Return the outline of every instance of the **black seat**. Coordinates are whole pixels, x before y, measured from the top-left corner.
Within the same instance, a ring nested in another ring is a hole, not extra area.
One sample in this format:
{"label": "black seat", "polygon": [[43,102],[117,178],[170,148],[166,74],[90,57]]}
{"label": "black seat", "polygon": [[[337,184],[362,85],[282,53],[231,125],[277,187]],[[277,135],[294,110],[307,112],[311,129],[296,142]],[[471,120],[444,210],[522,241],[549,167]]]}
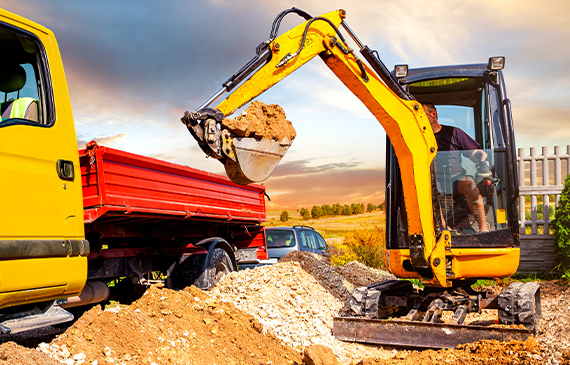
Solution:
{"label": "black seat", "polygon": [[[2,121],[15,118],[31,120],[32,121],[39,122],[38,111],[38,100],[28,97],[24,97],[6,101],[0,104],[0,115]],[[0,90],[6,94],[20,90],[26,85],[26,73],[23,67],[19,65],[0,65]]]}

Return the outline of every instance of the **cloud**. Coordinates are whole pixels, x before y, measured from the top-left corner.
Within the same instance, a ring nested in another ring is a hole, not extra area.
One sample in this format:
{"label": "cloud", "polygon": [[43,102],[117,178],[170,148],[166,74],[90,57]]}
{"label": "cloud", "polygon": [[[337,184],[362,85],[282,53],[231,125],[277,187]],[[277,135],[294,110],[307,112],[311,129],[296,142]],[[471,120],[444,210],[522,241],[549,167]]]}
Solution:
{"label": "cloud", "polygon": [[264,183],[271,201],[267,203],[268,208],[291,208],[310,207],[314,205],[333,204],[337,202],[343,204],[356,202],[365,204],[369,202],[378,204],[384,200],[385,178],[383,169],[329,169],[317,173],[293,175],[278,177],[271,177]]}
{"label": "cloud", "polygon": [[121,140],[125,139],[129,135],[126,133],[119,133],[112,136],[104,136],[91,138],[87,140],[87,139],[78,138],[77,142],[79,148],[85,148],[86,144],[93,140],[97,142],[97,144],[102,145],[107,145],[112,147],[120,144]]}
{"label": "cloud", "polygon": [[315,174],[324,173],[332,171],[345,171],[356,167],[360,163],[352,162],[332,163],[316,166],[309,166],[310,161],[305,160],[301,161],[295,161],[283,163],[277,166],[271,176],[274,178],[285,176],[290,176],[310,174]]}
{"label": "cloud", "polygon": [[542,146],[552,147],[556,145],[564,146],[570,144],[570,124],[568,121],[568,115],[570,115],[570,107],[555,107],[547,105],[541,105],[535,102],[530,106],[521,105],[513,109],[513,118],[515,126],[516,138],[518,147],[528,147],[532,146],[540,148]]}

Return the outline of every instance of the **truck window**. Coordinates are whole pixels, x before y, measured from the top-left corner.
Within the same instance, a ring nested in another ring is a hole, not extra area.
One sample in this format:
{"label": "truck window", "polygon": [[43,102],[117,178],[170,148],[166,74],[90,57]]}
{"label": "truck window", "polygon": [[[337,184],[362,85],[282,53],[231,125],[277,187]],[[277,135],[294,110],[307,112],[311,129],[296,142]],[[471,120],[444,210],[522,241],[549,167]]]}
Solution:
{"label": "truck window", "polygon": [[44,89],[46,84],[42,65],[43,53],[38,41],[34,40],[34,36],[14,31],[0,24],[0,47],[4,51],[0,63],[0,127],[5,127],[16,124],[25,124],[33,126],[49,125],[46,110],[46,93]]}

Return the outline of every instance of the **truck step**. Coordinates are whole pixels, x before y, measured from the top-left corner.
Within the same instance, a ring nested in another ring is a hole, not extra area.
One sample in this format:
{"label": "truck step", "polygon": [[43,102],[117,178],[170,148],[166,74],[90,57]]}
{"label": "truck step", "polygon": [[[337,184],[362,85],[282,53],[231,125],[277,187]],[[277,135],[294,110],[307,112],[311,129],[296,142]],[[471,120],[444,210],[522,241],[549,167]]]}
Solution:
{"label": "truck step", "polygon": [[523,341],[534,334],[533,330],[516,328],[480,326],[474,325],[458,325],[409,321],[369,319],[360,317],[334,317],[333,322],[333,334],[336,339],[343,341],[406,347],[422,349],[430,348],[434,349],[453,348],[460,344],[471,343],[481,340],[497,340],[502,342],[513,340]]}
{"label": "truck step", "polygon": [[37,314],[33,314],[22,317],[8,319],[0,322],[0,332],[3,334],[12,334],[48,326],[72,321],[74,318],[73,314],[56,305],[51,305],[45,312]]}

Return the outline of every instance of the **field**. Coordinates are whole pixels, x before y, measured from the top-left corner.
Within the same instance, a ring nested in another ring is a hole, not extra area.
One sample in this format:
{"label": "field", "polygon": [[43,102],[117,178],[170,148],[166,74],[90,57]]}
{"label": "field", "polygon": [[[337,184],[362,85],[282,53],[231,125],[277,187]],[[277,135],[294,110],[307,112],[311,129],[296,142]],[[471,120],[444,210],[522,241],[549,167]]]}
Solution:
{"label": "field", "polygon": [[325,238],[344,237],[349,232],[358,229],[373,229],[376,225],[384,229],[385,223],[385,214],[383,210],[376,210],[370,213],[347,216],[337,215],[339,216],[327,216],[317,219],[303,220],[298,210],[287,210],[289,215],[289,220],[286,222],[280,222],[280,216],[283,210],[267,210],[267,221],[263,224],[268,227],[275,226],[284,226],[305,225],[315,228]]}

